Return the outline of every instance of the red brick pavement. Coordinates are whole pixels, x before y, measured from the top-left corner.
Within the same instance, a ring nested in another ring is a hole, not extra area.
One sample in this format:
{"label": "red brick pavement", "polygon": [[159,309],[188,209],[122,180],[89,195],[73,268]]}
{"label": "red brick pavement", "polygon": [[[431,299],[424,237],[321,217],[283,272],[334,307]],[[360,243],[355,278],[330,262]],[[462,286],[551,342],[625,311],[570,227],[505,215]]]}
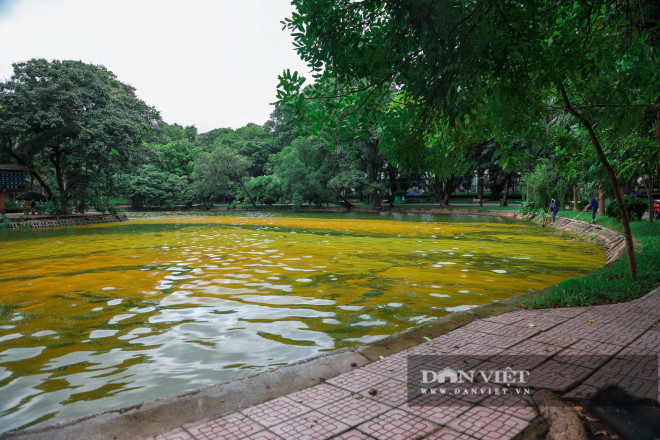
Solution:
{"label": "red brick pavement", "polygon": [[474,322],[432,340],[328,380],[323,384],[266,402],[217,419],[183,426],[150,438],[154,440],[269,439],[341,439],[345,440],[382,439],[392,440],[417,438],[429,440],[509,439],[521,433],[538,414],[529,397],[490,395],[424,395],[411,402],[407,401],[407,360],[409,355],[466,355],[466,368],[496,368],[505,356],[517,357],[530,372],[527,385],[532,389],[547,388],[562,393],[565,398],[580,399],[588,396],[607,384],[616,383],[638,397],[659,399],[658,384],[649,384],[648,377],[658,377],[660,346],[660,288],[646,296],[630,303],[567,309],[517,311]]}

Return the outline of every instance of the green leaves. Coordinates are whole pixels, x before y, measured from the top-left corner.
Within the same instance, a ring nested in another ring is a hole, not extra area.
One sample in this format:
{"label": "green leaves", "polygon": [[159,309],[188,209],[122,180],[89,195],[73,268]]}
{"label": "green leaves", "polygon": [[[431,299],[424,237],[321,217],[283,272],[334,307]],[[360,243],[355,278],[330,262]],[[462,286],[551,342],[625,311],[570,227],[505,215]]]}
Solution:
{"label": "green leaves", "polygon": [[251,164],[249,159],[226,147],[220,146],[209,153],[203,153],[197,157],[194,167],[192,176],[193,182],[193,190],[196,196],[205,202],[210,202],[224,196],[232,197],[238,192],[244,178],[248,176],[248,170]]}
{"label": "green leaves", "polygon": [[[566,136],[556,136],[557,145],[550,145],[567,164],[582,164],[589,160],[586,145],[596,146],[600,138],[611,158],[620,147],[615,138],[632,134],[647,137],[654,120],[637,107],[642,103],[660,105],[660,52],[656,50],[660,35],[657,11],[644,3],[616,2],[608,0],[518,2],[442,0],[360,1],[294,0],[297,11],[286,24],[292,32],[299,55],[317,72],[315,84],[302,89],[289,72],[279,78],[278,105],[293,119],[298,129],[332,145],[345,145],[371,131],[383,132],[382,148],[391,162],[409,172],[448,178],[465,167],[470,150],[486,139],[500,140],[502,166],[509,170],[526,160],[519,145],[542,145],[550,137],[543,133],[552,120],[565,122]],[[566,166],[565,177],[578,178],[577,166]],[[585,135],[586,126],[596,129]],[[600,162],[608,161],[599,153]]]}
{"label": "green leaves", "polygon": [[[118,81],[114,75],[102,66],[95,66],[76,61],[48,61],[41,59],[34,59],[27,62],[14,64],[14,74],[10,80],[0,84],[0,120],[5,121],[0,127],[0,137],[10,140],[12,158],[29,165],[41,175],[51,174],[55,176],[62,203],[65,207],[69,193],[83,193],[91,184],[110,186],[109,176],[123,168],[132,166],[143,157],[142,138],[157,125],[158,113],[136,97],[132,88]],[[49,186],[42,178],[42,185]],[[50,193],[54,192],[49,188],[45,188]]]}
{"label": "green leaves", "polygon": [[306,81],[306,78],[299,76],[296,70],[292,75],[289,68],[283,72],[283,74],[278,76],[277,97],[279,101],[286,102],[290,100],[292,96],[299,93],[301,85]]}
{"label": "green leaves", "polygon": [[202,153],[201,147],[194,147],[187,139],[170,142],[164,145],[154,145],[160,156],[160,166],[164,171],[175,174],[179,176],[190,176],[196,156]]}
{"label": "green leaves", "polygon": [[130,198],[134,209],[140,209],[147,207],[172,208],[178,203],[187,201],[186,197],[188,186],[188,181],[186,177],[181,176],[157,169],[154,165],[143,165],[134,173],[121,175],[119,178],[119,190],[125,195]]}

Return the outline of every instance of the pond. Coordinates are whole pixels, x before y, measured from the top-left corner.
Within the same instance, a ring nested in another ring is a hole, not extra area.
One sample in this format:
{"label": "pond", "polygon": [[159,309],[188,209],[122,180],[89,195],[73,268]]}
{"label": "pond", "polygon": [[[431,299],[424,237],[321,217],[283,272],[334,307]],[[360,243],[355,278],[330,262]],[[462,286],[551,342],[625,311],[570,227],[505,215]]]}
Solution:
{"label": "pond", "polygon": [[445,314],[537,289],[586,273],[606,262],[600,247],[536,225],[506,219],[465,216],[366,214],[288,215],[240,214],[168,214],[134,215],[129,222],[57,229],[0,231],[0,427],[0,431],[56,422],[235,379],[334,349],[374,341]]}

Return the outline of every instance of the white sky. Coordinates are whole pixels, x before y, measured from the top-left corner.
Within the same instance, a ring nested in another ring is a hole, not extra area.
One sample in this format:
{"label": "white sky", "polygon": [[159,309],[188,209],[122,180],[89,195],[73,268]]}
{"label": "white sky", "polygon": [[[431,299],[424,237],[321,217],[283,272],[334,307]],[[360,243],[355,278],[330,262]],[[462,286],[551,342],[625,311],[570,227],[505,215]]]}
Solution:
{"label": "white sky", "polygon": [[290,0],[0,0],[0,82],[9,79],[13,72],[12,63],[36,58],[81,60],[88,63],[101,64],[116,74],[119,80],[134,87],[138,96],[159,111],[166,122],[195,126],[202,132],[221,127],[239,128],[250,122],[261,124],[267,121],[275,100],[277,77],[286,67],[306,74],[306,67],[293,50],[292,39],[287,30],[282,30],[281,20],[291,15]]}

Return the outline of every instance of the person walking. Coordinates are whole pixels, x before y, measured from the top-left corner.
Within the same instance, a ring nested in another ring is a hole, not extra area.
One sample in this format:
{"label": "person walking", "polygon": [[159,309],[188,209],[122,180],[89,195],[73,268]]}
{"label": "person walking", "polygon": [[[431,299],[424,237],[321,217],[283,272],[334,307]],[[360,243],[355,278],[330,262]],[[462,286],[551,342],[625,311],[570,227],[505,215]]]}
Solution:
{"label": "person walking", "polygon": [[549,209],[552,213],[552,221],[554,224],[556,215],[559,210],[559,207],[557,201],[553,198],[552,197]]}
{"label": "person walking", "polygon": [[597,211],[598,211],[599,205],[597,198],[594,195],[590,201],[586,208],[591,207],[592,213],[592,224],[595,224],[595,219]]}

